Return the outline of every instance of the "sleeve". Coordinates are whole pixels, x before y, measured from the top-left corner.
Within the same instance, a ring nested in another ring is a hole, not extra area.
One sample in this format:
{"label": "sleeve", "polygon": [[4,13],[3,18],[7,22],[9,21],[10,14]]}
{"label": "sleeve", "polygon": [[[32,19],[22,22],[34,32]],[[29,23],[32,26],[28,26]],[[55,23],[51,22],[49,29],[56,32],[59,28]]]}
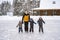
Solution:
{"label": "sleeve", "polygon": [[46,23],[44,22],[46,21],[42,20],[44,24]]}
{"label": "sleeve", "polygon": [[35,24],[36,24],[34,21],[32,22]]}
{"label": "sleeve", "polygon": [[19,23],[18,23],[16,27],[18,27]]}
{"label": "sleeve", "polygon": [[29,22],[30,20],[30,13],[29,15]]}
{"label": "sleeve", "polygon": [[39,23],[39,20],[36,22]]}

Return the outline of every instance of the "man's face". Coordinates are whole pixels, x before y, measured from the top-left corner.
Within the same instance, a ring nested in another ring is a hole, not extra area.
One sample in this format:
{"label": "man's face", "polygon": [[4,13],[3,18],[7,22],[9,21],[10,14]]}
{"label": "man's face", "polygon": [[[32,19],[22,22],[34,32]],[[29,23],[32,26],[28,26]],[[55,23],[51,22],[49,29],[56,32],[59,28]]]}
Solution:
{"label": "man's face", "polygon": [[29,12],[25,11],[26,14],[29,14],[27,13]]}

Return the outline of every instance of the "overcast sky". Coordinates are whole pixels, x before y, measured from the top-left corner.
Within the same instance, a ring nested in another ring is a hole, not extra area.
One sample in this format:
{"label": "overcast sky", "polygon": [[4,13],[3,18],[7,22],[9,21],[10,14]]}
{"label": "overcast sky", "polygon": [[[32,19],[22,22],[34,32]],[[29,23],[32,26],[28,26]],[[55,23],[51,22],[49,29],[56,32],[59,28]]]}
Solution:
{"label": "overcast sky", "polygon": [[[41,0],[40,7],[40,8],[44,8],[42,9],[46,8],[50,8],[53,9],[51,8],[56,9],[60,9],[60,0],[42,0],[44,1]],[[55,4],[52,3],[55,2]]]}
{"label": "overcast sky", "polygon": [[12,5],[13,1],[14,0],[0,0],[0,5],[2,2],[3,1],[7,1],[11,3]]}

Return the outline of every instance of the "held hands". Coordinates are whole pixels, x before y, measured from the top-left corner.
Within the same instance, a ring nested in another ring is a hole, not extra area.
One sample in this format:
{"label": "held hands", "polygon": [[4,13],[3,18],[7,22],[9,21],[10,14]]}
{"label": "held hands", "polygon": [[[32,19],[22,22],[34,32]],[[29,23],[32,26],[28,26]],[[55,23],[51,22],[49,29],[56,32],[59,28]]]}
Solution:
{"label": "held hands", "polygon": [[36,24],[35,21],[34,24]]}
{"label": "held hands", "polygon": [[16,27],[18,27],[17,25]]}
{"label": "held hands", "polygon": [[22,23],[23,25],[23,22]]}
{"label": "held hands", "polygon": [[44,23],[45,25],[45,22]]}
{"label": "held hands", "polygon": [[35,22],[35,24],[36,24],[36,23]]}

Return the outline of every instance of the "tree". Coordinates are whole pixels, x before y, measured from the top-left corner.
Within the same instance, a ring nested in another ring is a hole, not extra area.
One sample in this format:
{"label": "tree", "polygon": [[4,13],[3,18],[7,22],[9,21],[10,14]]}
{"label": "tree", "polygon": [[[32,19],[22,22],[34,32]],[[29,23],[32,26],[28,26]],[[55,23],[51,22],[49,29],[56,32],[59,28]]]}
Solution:
{"label": "tree", "polygon": [[5,14],[6,16],[7,12],[9,12],[11,5],[8,1],[3,1],[1,5],[1,11],[4,16]]}

